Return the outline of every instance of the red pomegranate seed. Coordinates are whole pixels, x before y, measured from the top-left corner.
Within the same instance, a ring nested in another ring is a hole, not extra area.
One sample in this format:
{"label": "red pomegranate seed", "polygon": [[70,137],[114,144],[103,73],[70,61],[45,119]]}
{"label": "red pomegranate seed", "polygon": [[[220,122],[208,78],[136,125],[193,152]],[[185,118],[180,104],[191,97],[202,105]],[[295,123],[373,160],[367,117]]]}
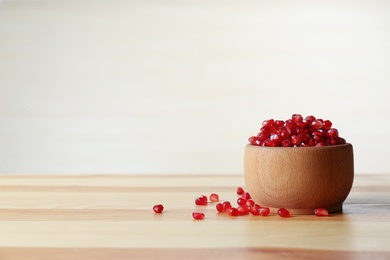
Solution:
{"label": "red pomegranate seed", "polygon": [[251,194],[250,196],[249,192],[245,192],[242,196],[244,198],[248,200],[249,199],[251,199]]}
{"label": "red pomegranate seed", "polygon": [[250,211],[248,207],[245,205],[243,206],[238,206],[237,209],[239,215],[248,215]]}
{"label": "red pomegranate seed", "polygon": [[195,204],[200,206],[204,206],[208,204],[208,201],[207,196],[201,195],[201,196],[195,199]]}
{"label": "red pomegranate seed", "polygon": [[218,202],[219,200],[219,195],[215,193],[212,193],[210,196],[210,201],[213,202]]}
{"label": "red pomegranate seed", "polygon": [[192,216],[195,220],[203,220],[205,216],[205,214],[200,212],[194,212],[193,211]]}
{"label": "red pomegranate seed", "polygon": [[158,204],[153,207],[153,211],[156,213],[162,213],[164,209],[164,208],[162,204]]}
{"label": "red pomegranate seed", "polygon": [[237,190],[237,195],[243,195],[245,192],[243,188],[242,187],[238,187]]}
{"label": "red pomegranate seed", "polygon": [[317,216],[328,216],[328,210],[327,210],[324,208],[317,208],[314,210],[314,214]]}
{"label": "red pomegranate seed", "polygon": [[241,206],[244,205],[246,205],[247,199],[243,198],[245,197],[241,197],[237,199],[237,204]]}
{"label": "red pomegranate seed", "polygon": [[254,200],[250,199],[249,198],[246,202],[246,205],[250,208],[254,206],[255,204]]}
{"label": "red pomegranate seed", "polygon": [[278,210],[278,214],[280,217],[287,218],[291,216],[290,212],[286,209],[285,208],[281,208]]}
{"label": "red pomegranate seed", "polygon": [[331,138],[337,138],[339,137],[338,132],[338,130],[334,128],[332,128],[328,130],[328,136]]}
{"label": "red pomegranate seed", "polygon": [[263,121],[262,126],[265,127],[271,127],[274,123],[275,121],[272,119],[267,120]]}
{"label": "red pomegranate seed", "polygon": [[223,209],[226,213],[227,209],[229,209],[231,207],[232,207],[230,202],[229,201],[225,201],[224,203],[223,201]]}
{"label": "red pomegranate seed", "polygon": [[256,204],[250,208],[250,213],[253,215],[257,215],[261,214],[259,212],[261,207],[259,206],[261,205]]}
{"label": "red pomegranate seed", "polygon": [[322,125],[321,121],[317,120],[315,120],[311,123],[311,127],[316,128],[314,129],[318,129],[322,127]]}
{"label": "red pomegranate seed", "polygon": [[328,120],[324,120],[322,126],[324,129],[329,130],[331,128],[332,124],[332,122]]}
{"label": "red pomegranate seed", "polygon": [[316,120],[317,119],[313,116],[311,115],[309,116],[308,116],[304,119],[307,121],[308,121],[312,122]]}
{"label": "red pomegranate seed", "polygon": [[262,216],[268,216],[270,212],[270,209],[267,207],[261,207],[259,210],[259,214]]}
{"label": "red pomegranate seed", "polygon": [[224,207],[222,203],[217,203],[216,206],[217,211],[220,213],[225,212]]}
{"label": "red pomegranate seed", "polygon": [[293,114],[292,117],[292,121],[296,123],[301,122],[303,121],[303,117],[299,114]]}
{"label": "red pomegranate seed", "polygon": [[226,212],[228,215],[233,216],[237,216],[239,215],[238,210],[238,209],[234,207],[231,207],[227,209]]}

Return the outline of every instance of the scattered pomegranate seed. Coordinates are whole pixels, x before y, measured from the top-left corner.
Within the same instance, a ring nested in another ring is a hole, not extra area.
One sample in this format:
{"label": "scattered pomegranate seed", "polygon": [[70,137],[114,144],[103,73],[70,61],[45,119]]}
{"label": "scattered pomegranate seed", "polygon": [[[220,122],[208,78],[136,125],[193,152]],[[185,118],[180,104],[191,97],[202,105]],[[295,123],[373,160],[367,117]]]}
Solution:
{"label": "scattered pomegranate seed", "polygon": [[238,213],[240,216],[243,215],[248,215],[250,211],[248,207],[245,205],[241,206],[238,206],[237,209]]}
{"label": "scattered pomegranate seed", "polygon": [[248,200],[242,197],[241,197],[237,199],[237,204],[241,206],[244,205],[246,205],[247,201]]}
{"label": "scattered pomegranate seed", "polygon": [[210,201],[213,202],[218,202],[219,200],[219,195],[215,193],[212,193],[210,196]]}
{"label": "scattered pomegranate seed", "polygon": [[261,207],[259,210],[259,214],[262,216],[268,216],[270,212],[270,209],[267,207]]}
{"label": "scattered pomegranate seed", "polygon": [[314,214],[317,216],[328,216],[329,214],[328,215],[328,210],[327,210],[324,208],[317,208],[314,210]]}
{"label": "scattered pomegranate seed", "polygon": [[208,201],[207,196],[201,195],[201,196],[195,199],[195,204],[200,206],[204,206],[208,204]]}
{"label": "scattered pomegranate seed", "polygon": [[284,121],[271,119],[263,121],[262,126],[256,136],[251,136],[248,140],[251,145],[262,146],[269,146],[276,147],[274,146],[289,147],[302,147],[321,146],[345,144],[346,140],[340,137],[337,129],[331,128],[333,123],[329,120],[324,120],[320,118],[316,118],[311,115],[303,119],[302,115],[298,114],[294,114],[291,118]]}
{"label": "scattered pomegranate seed", "polygon": [[248,200],[249,199],[251,199],[251,195],[247,192],[246,192],[241,196],[244,198]]}
{"label": "scattered pomegranate seed", "polygon": [[223,201],[223,209],[226,213],[227,209],[229,209],[231,207],[232,207],[230,202],[229,201],[225,201],[224,203]]}
{"label": "scattered pomegranate seed", "polygon": [[162,213],[164,209],[164,208],[162,204],[158,204],[153,207],[153,211],[156,213]]}
{"label": "scattered pomegranate seed", "polygon": [[256,204],[254,205],[250,208],[250,213],[253,215],[257,215],[261,214],[259,212],[261,207],[259,206],[261,205]]}
{"label": "scattered pomegranate seed", "polygon": [[220,213],[225,212],[224,207],[222,203],[217,203],[216,206],[217,211]]}
{"label": "scattered pomegranate seed", "polygon": [[203,220],[205,216],[205,214],[200,212],[194,212],[193,211],[192,216],[195,220]]}
{"label": "scattered pomegranate seed", "polygon": [[243,195],[245,192],[243,188],[242,187],[238,187],[237,190],[237,195]]}
{"label": "scattered pomegranate seed", "polygon": [[255,204],[254,200],[250,199],[249,198],[246,202],[246,205],[250,208],[254,206]]}
{"label": "scattered pomegranate seed", "polygon": [[227,209],[226,212],[228,215],[233,216],[239,216],[239,214],[238,209],[234,207],[231,207]]}
{"label": "scattered pomegranate seed", "polygon": [[280,217],[287,218],[291,216],[290,212],[286,209],[285,208],[281,208],[278,210],[278,214]]}

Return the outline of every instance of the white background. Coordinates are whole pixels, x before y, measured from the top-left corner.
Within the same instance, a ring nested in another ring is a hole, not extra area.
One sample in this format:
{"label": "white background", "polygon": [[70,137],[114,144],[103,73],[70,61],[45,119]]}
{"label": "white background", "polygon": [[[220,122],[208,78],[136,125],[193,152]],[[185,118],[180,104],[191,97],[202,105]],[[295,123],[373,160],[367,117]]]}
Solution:
{"label": "white background", "polygon": [[264,119],[287,119],[294,113],[330,119],[343,137],[354,146],[356,173],[390,173],[390,137],[390,1],[184,1],[43,1],[3,1],[0,10],[0,173],[243,173],[243,150],[249,136],[255,135]]}

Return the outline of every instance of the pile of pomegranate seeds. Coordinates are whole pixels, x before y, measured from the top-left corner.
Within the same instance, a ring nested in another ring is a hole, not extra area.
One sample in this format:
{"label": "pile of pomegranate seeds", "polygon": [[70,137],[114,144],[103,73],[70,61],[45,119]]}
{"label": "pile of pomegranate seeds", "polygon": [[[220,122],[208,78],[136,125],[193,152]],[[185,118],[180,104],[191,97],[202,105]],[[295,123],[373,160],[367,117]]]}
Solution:
{"label": "pile of pomegranate seeds", "polygon": [[332,122],[328,120],[318,119],[313,116],[308,116],[304,118],[299,114],[293,114],[291,118],[285,121],[271,119],[263,121],[260,131],[256,136],[251,136],[248,141],[251,145],[262,146],[296,147],[319,146],[338,145],[347,143],[345,139],[340,137],[337,129],[332,127]]}
{"label": "pile of pomegranate seeds", "polygon": [[238,187],[237,192],[238,195],[242,195],[237,199],[237,207],[232,206],[232,205],[229,201],[225,201],[221,203],[216,204],[216,208],[218,213],[225,213],[232,217],[248,215],[250,214],[258,216],[258,215],[262,216],[266,216],[270,214],[270,209],[267,207],[262,207],[253,201],[249,193],[244,191],[242,187]]}
{"label": "pile of pomegranate seeds", "polygon": [[[219,195],[215,193],[209,194],[210,202],[218,202],[215,206],[218,213],[225,213],[230,216],[235,217],[239,216],[243,216],[251,214],[254,216],[268,216],[270,213],[270,209],[267,207],[261,206],[255,203],[250,194],[243,189],[242,187],[238,187],[236,193],[240,196],[237,200],[237,206],[233,206],[230,201],[219,202]],[[208,196],[202,195],[195,199],[195,204],[198,206],[208,206]],[[283,218],[287,218],[291,217],[291,213],[286,208],[280,208],[277,212],[279,216]],[[314,215],[319,216],[328,216],[328,211],[323,208],[316,208],[314,211]],[[202,220],[205,218],[205,214],[201,212],[193,212],[192,217],[196,220]],[[153,207],[154,213],[161,213],[164,209],[163,204],[158,204]]]}

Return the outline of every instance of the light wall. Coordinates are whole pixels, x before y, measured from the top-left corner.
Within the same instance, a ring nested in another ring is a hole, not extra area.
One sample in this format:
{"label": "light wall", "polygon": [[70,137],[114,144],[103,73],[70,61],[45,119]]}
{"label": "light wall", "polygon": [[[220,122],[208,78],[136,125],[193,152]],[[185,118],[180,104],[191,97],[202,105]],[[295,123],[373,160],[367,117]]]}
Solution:
{"label": "light wall", "polygon": [[390,1],[221,1],[85,1],[22,1],[3,1],[0,11],[0,173],[242,173],[243,150],[249,136],[256,134],[263,120],[271,118],[288,119],[293,113],[310,114],[333,121],[341,136],[354,145],[356,173],[390,173],[390,101]]}

